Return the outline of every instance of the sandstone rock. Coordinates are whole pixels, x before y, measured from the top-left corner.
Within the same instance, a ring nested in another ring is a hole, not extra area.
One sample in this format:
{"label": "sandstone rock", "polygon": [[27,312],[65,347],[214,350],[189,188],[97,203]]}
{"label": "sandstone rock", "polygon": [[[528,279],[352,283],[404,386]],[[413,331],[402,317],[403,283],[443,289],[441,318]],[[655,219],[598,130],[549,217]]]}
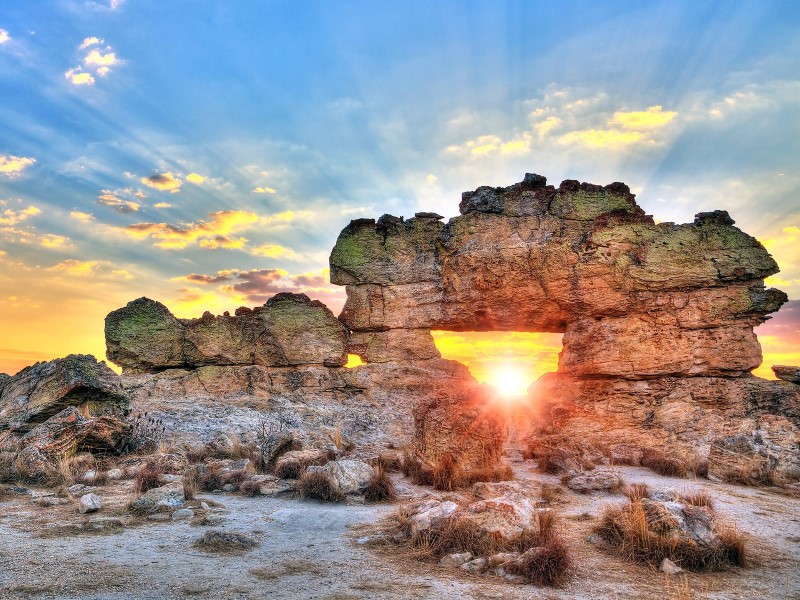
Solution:
{"label": "sandstone rock", "polygon": [[183,484],[179,482],[175,482],[156,488],[151,489],[131,504],[131,510],[139,512],[153,512],[178,508],[185,504],[185,497]]}
{"label": "sandstone rock", "polygon": [[484,537],[499,541],[512,541],[522,534],[528,532],[537,533],[539,524],[535,504],[537,498],[536,494],[513,482],[504,482],[500,483],[477,483],[473,490],[480,499],[460,508],[453,517],[458,525],[466,526],[477,537]]}
{"label": "sandstone rock", "polygon": [[374,469],[368,464],[359,460],[347,459],[342,459],[329,462],[323,466],[312,466],[308,468],[308,472],[323,472],[330,476],[335,486],[344,494],[358,494],[362,493],[374,475]]}
{"label": "sandstone rock", "polygon": [[101,506],[101,500],[99,496],[90,493],[82,496],[79,501],[79,512],[82,514],[88,513],[95,512],[99,510]]}
{"label": "sandstone rock", "polygon": [[411,517],[411,532],[412,536],[416,536],[424,532],[431,531],[437,531],[443,522],[454,514],[458,507],[457,503],[450,501],[444,501],[442,502],[434,502],[430,505],[425,507],[416,514]]}
{"label": "sandstone rock", "polygon": [[281,497],[293,493],[295,490],[295,484],[293,481],[285,480],[272,476],[267,476],[267,478],[259,482],[259,494],[268,497]]}
{"label": "sandstone rock", "polygon": [[36,364],[23,370],[6,380],[0,392],[0,430],[10,429],[21,434],[28,432],[69,407],[77,407],[84,417],[109,416],[121,417],[127,414],[129,398],[120,385],[118,376],[103,363],[98,363],[94,357],[86,355],[70,355],[65,358]]}
{"label": "sandstone rock", "polygon": [[514,552],[506,552],[504,553],[498,553],[493,555],[488,558],[488,566],[493,568],[501,566],[512,562],[518,559],[520,553]]}
{"label": "sandstone rock", "polygon": [[617,490],[622,486],[623,482],[618,472],[599,468],[592,471],[570,474],[564,481],[565,485],[569,488],[580,493],[588,493],[592,491],[601,491],[612,492]]}
{"label": "sandstone rock", "polygon": [[800,367],[796,366],[789,366],[775,365],[771,367],[777,378],[792,383],[800,385]]}
{"label": "sandstone rock", "polygon": [[208,314],[197,320],[177,320],[164,305],[147,298],[140,298],[107,315],[105,328],[108,357],[127,372],[151,372],[169,368],[194,368],[206,365],[248,365],[279,366],[317,364],[331,367],[344,365],[347,360],[347,331],[321,302],[311,300],[303,294],[280,293],[272,298],[261,308],[239,310],[235,316],[226,315],[215,317]]}
{"label": "sandstone rock", "polygon": [[482,557],[470,561],[465,563],[460,566],[461,569],[467,571],[474,573],[480,573],[487,569],[487,559]]}
{"label": "sandstone rock", "polygon": [[473,555],[469,551],[464,553],[455,553],[447,555],[441,558],[439,562],[440,566],[447,567],[460,567],[473,559]]}
{"label": "sandstone rock", "polygon": [[127,423],[115,417],[105,416],[86,418],[81,415],[78,408],[73,406],[63,410],[31,430],[19,439],[23,448],[19,453],[18,458],[31,478],[44,478],[53,471],[59,459],[84,450],[117,452],[124,447],[130,428]]}
{"label": "sandstone rock", "polygon": [[664,558],[660,565],[659,570],[669,576],[678,575],[684,571],[668,558]]}

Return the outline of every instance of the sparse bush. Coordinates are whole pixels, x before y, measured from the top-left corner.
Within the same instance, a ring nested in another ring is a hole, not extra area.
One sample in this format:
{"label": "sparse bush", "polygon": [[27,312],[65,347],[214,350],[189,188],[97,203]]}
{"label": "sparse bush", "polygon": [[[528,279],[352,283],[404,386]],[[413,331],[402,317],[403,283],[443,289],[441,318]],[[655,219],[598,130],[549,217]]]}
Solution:
{"label": "sparse bush", "polygon": [[551,452],[547,452],[542,454],[538,455],[538,462],[537,466],[539,471],[546,474],[558,474],[562,472],[563,468],[560,463],[553,460],[555,455]]}
{"label": "sparse bush", "polygon": [[335,457],[329,452],[315,456],[311,456],[303,458],[299,457],[288,460],[288,456],[284,455],[283,460],[279,459],[273,470],[273,474],[282,479],[298,479],[309,466],[322,466],[330,461]]}
{"label": "sparse bush", "polygon": [[306,471],[301,476],[298,483],[298,490],[302,498],[307,499],[314,499],[326,502],[344,502],[345,496],[336,486],[330,476],[325,473],[317,472],[310,472]]}
{"label": "sparse bush", "polygon": [[129,418],[130,432],[123,449],[124,452],[143,452],[154,451],[162,441],[166,428],[161,418],[155,415],[146,412],[136,414]]}
{"label": "sparse bush", "polygon": [[189,464],[195,464],[202,463],[212,455],[212,450],[207,446],[187,446],[184,450],[185,457]]}
{"label": "sparse bush", "polygon": [[404,453],[401,465],[401,469],[404,475],[408,477],[415,483],[421,485],[431,485],[433,482],[433,469],[423,463],[421,459],[407,450]]}
{"label": "sparse bush", "polygon": [[248,551],[258,546],[258,542],[252,538],[243,534],[234,532],[227,532],[216,530],[209,530],[194,542],[193,546],[200,550],[207,552],[234,554],[240,554]]}
{"label": "sparse bush", "polygon": [[240,484],[238,488],[239,492],[244,496],[250,497],[254,497],[260,495],[261,484],[255,481],[247,479]]}
{"label": "sparse bush", "polygon": [[198,491],[198,474],[196,469],[193,468],[184,473],[182,480],[185,498],[187,501],[194,500]]}
{"label": "sparse bush", "polygon": [[371,461],[370,461],[373,467],[380,467],[388,472],[395,471],[403,471],[403,464],[401,458],[394,454],[380,454],[380,455]]}
{"label": "sparse bush", "polygon": [[701,459],[697,461],[694,472],[697,477],[708,478],[709,464],[708,459]]}
{"label": "sparse bush", "polygon": [[457,459],[450,453],[445,453],[439,460],[434,463],[432,478],[432,484],[435,489],[450,491],[458,487],[458,483],[463,477],[463,472]]}
{"label": "sparse bush", "polygon": [[686,467],[683,461],[673,458],[668,457],[656,450],[649,449],[644,452],[641,462],[641,465],[663,476],[678,477],[683,477],[686,473]]}
{"label": "sparse bush", "polygon": [[547,484],[546,483],[542,485],[541,493],[541,497],[543,501],[549,504],[561,496],[563,491],[561,487],[557,485]]}
{"label": "sparse bush", "polygon": [[161,487],[160,478],[164,473],[162,466],[156,461],[150,460],[142,467],[136,475],[134,482],[135,491],[140,494],[144,493],[151,489]]}
{"label": "sparse bush", "polygon": [[381,465],[375,467],[375,472],[365,491],[365,501],[370,503],[387,502],[393,502],[397,499],[397,495],[395,487],[390,477]]}
{"label": "sparse bush", "polygon": [[212,492],[216,490],[221,490],[226,482],[221,472],[221,468],[217,466],[209,466],[199,472],[197,479],[197,484],[200,490],[208,492]]}

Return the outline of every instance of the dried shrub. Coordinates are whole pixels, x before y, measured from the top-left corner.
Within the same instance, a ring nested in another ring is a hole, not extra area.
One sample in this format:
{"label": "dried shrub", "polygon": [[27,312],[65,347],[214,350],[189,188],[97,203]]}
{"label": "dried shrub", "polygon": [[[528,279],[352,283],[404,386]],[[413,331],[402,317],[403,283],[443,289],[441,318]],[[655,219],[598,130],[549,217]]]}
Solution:
{"label": "dried shrub", "polygon": [[373,467],[379,467],[388,472],[392,472],[393,471],[398,472],[403,470],[403,460],[395,454],[390,454],[382,454],[370,461]]}
{"label": "dried shrub", "polygon": [[541,473],[550,474],[557,474],[562,473],[563,469],[560,463],[554,460],[554,454],[551,452],[546,452],[538,455],[538,463],[537,468]]}
{"label": "dried shrub", "polygon": [[390,502],[394,502],[397,498],[397,493],[394,484],[385,469],[380,465],[375,467],[375,471],[365,490],[365,501],[369,503]]}
{"label": "dried shrub", "polygon": [[298,490],[302,498],[319,500],[323,502],[343,502],[346,497],[338,488],[328,474],[319,472],[309,472],[307,471],[303,473],[298,482]]}
{"label": "dried shrub", "polygon": [[433,469],[427,465],[418,457],[405,450],[401,465],[401,469],[404,475],[408,477],[415,483],[419,485],[432,485],[433,481]]}
{"label": "dried shrub", "polygon": [[251,550],[259,545],[257,541],[250,537],[240,533],[232,532],[226,532],[218,530],[209,530],[194,542],[193,546],[201,551],[208,552],[230,554],[240,554]]}
{"label": "dried shrub", "polygon": [[184,454],[188,463],[191,464],[195,464],[202,463],[212,455],[212,450],[207,446],[189,446],[184,449]]}
{"label": "dried shrub", "polygon": [[700,507],[704,507],[713,512],[714,510],[714,501],[710,494],[707,491],[700,489],[681,494],[678,498],[680,502],[687,505]]}
{"label": "dried shrub", "polygon": [[678,459],[668,457],[657,450],[649,449],[644,452],[641,462],[641,465],[663,476],[678,477],[684,477],[686,473],[686,466],[684,462]]}
{"label": "dried shrub", "polygon": [[217,466],[210,466],[199,472],[197,479],[197,484],[200,490],[208,492],[212,492],[216,490],[221,490],[226,482],[221,472],[221,468]]}
{"label": "dried shrub", "polygon": [[642,501],[636,500],[623,507],[610,507],[602,514],[600,523],[594,528],[594,532],[610,545],[619,554],[627,560],[649,564],[655,568],[662,562],[664,558],[668,558],[684,569],[692,571],[708,571],[719,570],[730,564],[740,566],[745,566],[745,538],[736,530],[723,527],[718,528],[721,543],[717,545],[702,545],[690,539],[671,535],[666,524],[652,519]]}
{"label": "dried shrub", "polygon": [[130,417],[128,421],[131,427],[123,449],[125,453],[139,452],[143,453],[155,451],[159,446],[163,439],[165,433],[166,427],[162,419],[158,416],[146,412],[144,413],[138,413]]}
{"label": "dried shrub", "polygon": [[163,467],[156,461],[150,459],[138,472],[134,480],[134,488],[137,493],[141,494],[153,489],[161,486],[160,478],[164,473]]}
{"label": "dried shrub", "polygon": [[546,483],[542,485],[541,492],[541,497],[544,502],[549,504],[558,499],[563,494],[563,489],[559,486]]}
{"label": "dried shrub", "polygon": [[432,477],[432,484],[435,489],[450,491],[458,487],[459,482],[463,477],[463,472],[457,459],[451,453],[447,453],[434,463]]}
{"label": "dried shrub", "polygon": [[198,474],[196,469],[189,469],[183,476],[182,480],[185,498],[188,501],[194,500],[198,491]]}
{"label": "dried shrub", "polygon": [[444,454],[437,462],[429,463],[406,452],[402,464],[402,472],[418,485],[429,485],[438,490],[449,491],[468,487],[477,482],[487,482],[508,481],[516,479],[510,465],[505,464],[468,470],[464,470],[459,460],[451,453]]}
{"label": "dried shrub", "polygon": [[461,477],[457,482],[457,487],[468,487],[478,482],[488,482],[513,481],[515,477],[513,470],[510,466],[505,464],[462,472]]}
{"label": "dried shrub", "polygon": [[738,465],[722,472],[720,476],[725,482],[751,486],[769,486],[780,485],[784,483],[776,474],[772,468],[767,458],[759,455],[754,455],[746,459],[739,461]]}
{"label": "dried shrub", "polygon": [[697,461],[694,470],[694,472],[697,477],[708,478],[709,464],[708,459],[701,459]]}
{"label": "dried shrub", "polygon": [[273,470],[273,474],[282,479],[298,479],[309,466],[323,466],[335,458],[332,453],[328,452],[318,456],[309,458],[278,461]]}
{"label": "dried shrub", "polygon": [[520,575],[535,585],[544,586],[558,586],[564,584],[568,579],[574,567],[574,562],[569,548],[563,539],[557,535],[548,535],[541,540],[541,544],[525,552],[515,561],[508,566],[508,571],[513,574]]}
{"label": "dried shrub", "polygon": [[635,483],[630,485],[629,485],[626,491],[626,495],[628,496],[629,500],[634,501],[640,500],[643,498],[651,498],[649,487],[643,483]]}
{"label": "dried shrub", "polygon": [[260,495],[261,483],[251,480],[246,480],[241,483],[238,488],[239,493],[245,496],[250,497],[254,497]]}

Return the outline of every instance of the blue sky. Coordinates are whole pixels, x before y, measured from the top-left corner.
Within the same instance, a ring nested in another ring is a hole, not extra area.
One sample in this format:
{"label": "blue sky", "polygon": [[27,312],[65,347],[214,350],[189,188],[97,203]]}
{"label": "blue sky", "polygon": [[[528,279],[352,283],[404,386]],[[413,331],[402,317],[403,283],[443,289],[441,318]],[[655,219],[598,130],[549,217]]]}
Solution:
{"label": "blue sky", "polygon": [[659,220],[685,222],[700,210],[727,209],[741,228],[763,240],[783,268],[773,283],[800,301],[800,174],[800,5],[794,2],[307,2],[95,0],[0,1],[0,293],[0,372],[72,350],[102,354],[102,316],[141,294],[160,299],[182,317],[258,304],[280,289],[303,290],[339,309],[344,294],[326,282],[327,255],[341,229],[352,218],[429,210],[455,216],[461,192],[483,184],[509,185],[529,171],[545,174],[554,185],[566,177],[603,184],[623,180],[638,194],[639,203]]}

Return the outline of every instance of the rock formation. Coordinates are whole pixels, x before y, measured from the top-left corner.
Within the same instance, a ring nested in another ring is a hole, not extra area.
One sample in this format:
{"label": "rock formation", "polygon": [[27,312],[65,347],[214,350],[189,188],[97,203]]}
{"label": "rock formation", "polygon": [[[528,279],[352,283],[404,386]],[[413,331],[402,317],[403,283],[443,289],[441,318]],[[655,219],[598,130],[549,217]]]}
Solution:
{"label": "rock formation", "polygon": [[118,376],[103,363],[98,363],[94,357],[85,355],[71,355],[65,358],[36,364],[5,380],[0,391],[0,447],[15,452],[28,476],[43,477],[57,460],[81,450],[113,451],[121,448],[128,426],[123,420],[128,412],[129,398],[120,385]]}
{"label": "rock formation", "polygon": [[173,368],[193,368],[210,365],[223,366],[250,365],[273,366],[293,366],[317,364],[331,367],[344,365],[347,360],[347,331],[326,306],[318,301],[312,301],[304,294],[281,293],[273,297],[262,307],[237,309],[235,316],[226,315],[215,317],[207,312],[199,319],[178,319],[161,303],[145,298],[140,298],[106,316],[105,328],[108,358],[128,372],[150,372]]}
{"label": "rock formation", "polygon": [[[764,288],[764,278],[779,271],[776,263],[759,242],[737,228],[724,210],[698,214],[692,224],[655,223],[636,203],[627,186],[617,182],[604,187],[568,180],[555,189],[542,176],[527,174],[523,182],[504,188],[482,187],[462,195],[461,215],[444,224],[436,214],[420,213],[408,220],[390,215],[352,221],[341,233],[330,256],[331,282],[347,286],[347,301],[340,318],[351,332],[350,350],[372,364],[431,362],[437,355],[429,330],[564,332],[558,372],[545,377],[531,390],[533,407],[538,413],[529,432],[538,437],[556,434],[608,443],[637,441],[649,444],[674,444],[674,449],[707,451],[714,439],[762,429],[767,421],[782,432],[778,463],[789,473],[797,468],[799,388],[753,378],[749,373],[761,363],[761,349],[753,330],[788,299],[782,291]],[[457,389],[427,404],[417,410],[417,445],[431,446],[430,433],[441,436],[443,445],[454,445],[454,436],[426,419],[438,413],[434,422],[454,422],[445,415],[460,405]]]}

